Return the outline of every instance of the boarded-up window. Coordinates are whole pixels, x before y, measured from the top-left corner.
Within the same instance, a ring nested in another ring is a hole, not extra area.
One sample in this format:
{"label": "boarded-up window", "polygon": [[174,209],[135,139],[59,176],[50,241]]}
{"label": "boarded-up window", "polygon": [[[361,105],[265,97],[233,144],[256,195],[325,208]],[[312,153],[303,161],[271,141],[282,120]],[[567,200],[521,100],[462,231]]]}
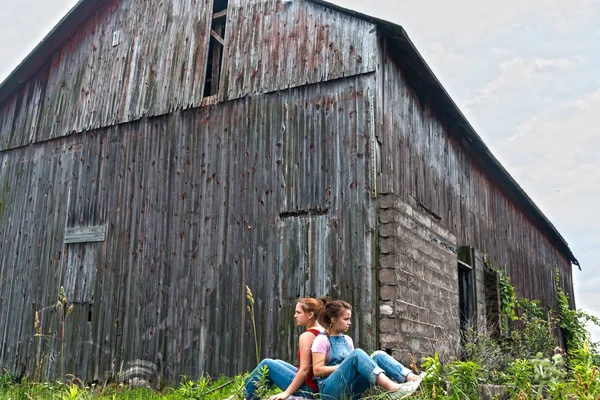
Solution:
{"label": "boarded-up window", "polygon": [[316,211],[316,212],[305,212],[282,214],[281,218],[283,226],[281,233],[282,259],[282,298],[293,299],[306,296],[324,296],[329,293],[331,282],[331,262],[330,237],[327,212]]}

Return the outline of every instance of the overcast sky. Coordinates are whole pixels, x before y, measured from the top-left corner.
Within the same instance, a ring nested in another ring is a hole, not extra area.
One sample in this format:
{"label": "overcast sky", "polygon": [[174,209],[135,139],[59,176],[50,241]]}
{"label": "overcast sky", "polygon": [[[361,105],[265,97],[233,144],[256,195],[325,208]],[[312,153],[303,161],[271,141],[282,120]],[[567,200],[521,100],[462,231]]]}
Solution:
{"label": "overcast sky", "polygon": [[[395,22],[404,27],[435,73],[491,150],[564,236],[582,265],[583,272],[574,270],[577,307],[600,316],[600,272],[597,268],[600,246],[600,134],[597,119],[600,111],[600,0],[505,0],[501,2],[474,0],[437,1],[419,0],[336,0],[340,5]],[[77,2],[72,0],[3,0],[0,9],[0,82],[4,79],[68,11]],[[593,338],[600,341],[600,329],[595,329]]]}

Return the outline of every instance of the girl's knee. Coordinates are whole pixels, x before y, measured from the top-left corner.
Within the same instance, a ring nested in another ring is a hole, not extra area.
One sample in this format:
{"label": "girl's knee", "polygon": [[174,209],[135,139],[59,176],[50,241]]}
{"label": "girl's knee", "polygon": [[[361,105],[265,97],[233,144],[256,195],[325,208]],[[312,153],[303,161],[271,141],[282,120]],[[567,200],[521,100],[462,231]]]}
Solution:
{"label": "girl's knee", "polygon": [[267,367],[272,366],[275,362],[275,360],[274,359],[266,358],[267,359],[263,359],[259,365],[261,368],[266,365]]}
{"label": "girl's knee", "polygon": [[265,366],[268,368],[273,365],[274,360],[269,358],[266,358],[261,361],[256,368],[256,370],[262,370]]}
{"label": "girl's knee", "polygon": [[381,350],[376,350],[378,351],[373,352],[370,357],[373,359],[377,358],[378,357],[383,357],[388,355],[387,353]]}
{"label": "girl's knee", "polygon": [[355,349],[347,356],[350,357],[360,358],[365,357],[369,357],[365,351],[361,349]]}

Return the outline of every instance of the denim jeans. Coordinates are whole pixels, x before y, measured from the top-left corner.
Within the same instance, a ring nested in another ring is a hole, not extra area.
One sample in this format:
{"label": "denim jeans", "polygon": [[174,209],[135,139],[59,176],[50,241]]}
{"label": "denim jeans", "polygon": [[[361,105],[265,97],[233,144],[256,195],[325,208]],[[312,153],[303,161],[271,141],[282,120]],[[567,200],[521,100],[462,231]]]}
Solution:
{"label": "denim jeans", "polygon": [[361,394],[376,383],[378,375],[385,371],[380,367],[361,349],[355,349],[349,353],[335,371],[327,377],[319,380],[319,388],[323,400],[351,400],[359,398]]}
{"label": "denim jeans", "polygon": [[370,355],[371,357],[376,364],[382,369],[388,377],[394,380],[399,383],[405,383],[407,375],[413,371],[405,367],[391,356],[383,351],[379,350]]}
{"label": "denim jeans", "polygon": [[[260,378],[263,367],[266,365],[268,369],[268,374],[265,378],[266,383],[270,388],[274,385],[278,387],[283,391],[289,386],[295,377],[297,372],[297,368],[281,360],[268,359],[264,359],[250,374],[245,381],[244,399],[252,400],[256,398],[254,394],[257,388],[257,384]],[[310,398],[312,397],[313,390],[304,384],[293,394],[296,396]]]}

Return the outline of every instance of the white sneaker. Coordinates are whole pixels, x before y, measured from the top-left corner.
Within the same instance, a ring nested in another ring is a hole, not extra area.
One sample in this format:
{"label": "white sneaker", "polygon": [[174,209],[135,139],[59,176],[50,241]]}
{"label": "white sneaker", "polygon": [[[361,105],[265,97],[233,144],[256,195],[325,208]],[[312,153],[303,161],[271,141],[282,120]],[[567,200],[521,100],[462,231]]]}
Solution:
{"label": "white sneaker", "polygon": [[423,378],[419,377],[419,380],[411,381],[400,384],[400,388],[394,392],[389,393],[391,399],[403,399],[409,396],[415,392],[419,387]]}

